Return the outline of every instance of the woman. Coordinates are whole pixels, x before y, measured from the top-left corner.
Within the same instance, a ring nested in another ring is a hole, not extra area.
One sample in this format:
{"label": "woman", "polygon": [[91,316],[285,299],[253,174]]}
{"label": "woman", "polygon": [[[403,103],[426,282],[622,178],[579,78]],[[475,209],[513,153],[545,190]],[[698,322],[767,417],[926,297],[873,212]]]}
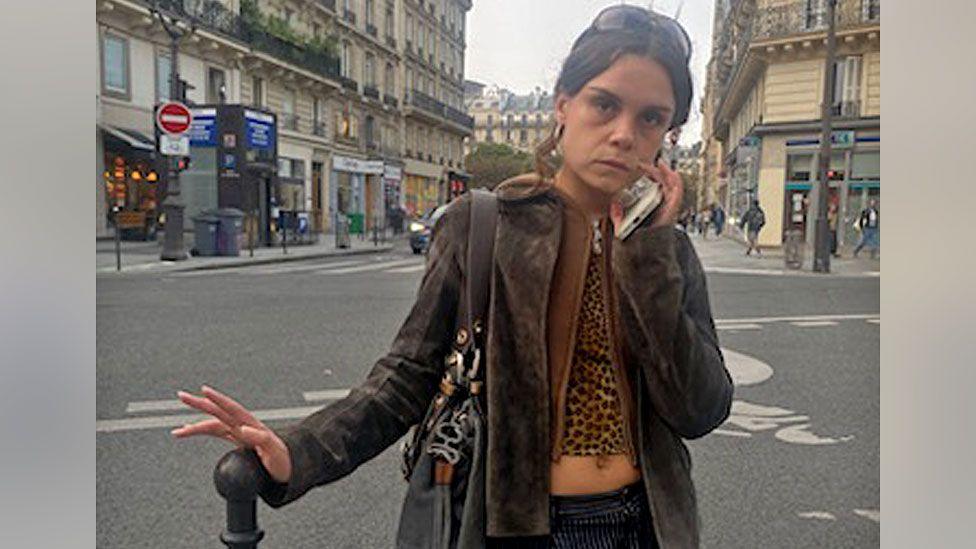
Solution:
{"label": "woman", "polygon": [[[652,164],[667,132],[686,122],[691,102],[690,42],[676,21],[633,6],[615,6],[602,11],[574,44],[556,83],[556,127],[537,152],[537,173],[516,177],[496,189],[499,209],[488,324],[486,522],[488,547],[697,547],[699,538],[696,502],[690,475],[690,459],[682,438],[702,437],[727,419],[733,387],[718,346],[701,265],[687,235],[674,227],[684,194],[680,177],[662,162]],[[463,273],[470,199],[466,196],[449,208],[435,226],[427,270],[414,306],[386,356],[379,360],[364,383],[347,397],[287,429],[271,431],[230,398],[206,387],[202,398],[180,392],[182,401],[215,417],[174,431],[176,437],[206,434],[254,448],[277,485],[261,497],[274,508],[284,505],[313,488],[344,476],[400,438],[420,418],[441,377],[440,361],[449,349]],[[644,175],[660,182],[665,198],[657,213],[623,241],[614,238],[612,224],[621,217],[614,198],[632,182]]]}

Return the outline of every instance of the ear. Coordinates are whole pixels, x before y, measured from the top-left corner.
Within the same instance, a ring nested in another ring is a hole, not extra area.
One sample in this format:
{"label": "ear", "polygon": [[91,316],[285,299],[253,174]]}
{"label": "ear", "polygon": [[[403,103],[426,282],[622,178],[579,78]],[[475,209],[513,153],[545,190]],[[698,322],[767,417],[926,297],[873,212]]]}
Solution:
{"label": "ear", "polygon": [[560,92],[557,96],[554,104],[555,106],[555,114],[557,123],[565,125],[567,115],[566,111],[568,107],[568,104],[571,99],[567,94]]}

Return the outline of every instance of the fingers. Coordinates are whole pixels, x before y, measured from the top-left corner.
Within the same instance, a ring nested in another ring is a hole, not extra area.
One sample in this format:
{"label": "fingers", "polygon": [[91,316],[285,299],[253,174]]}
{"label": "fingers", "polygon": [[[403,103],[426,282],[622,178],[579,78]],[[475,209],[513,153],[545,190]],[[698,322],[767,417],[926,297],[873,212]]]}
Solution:
{"label": "fingers", "polygon": [[208,419],[196,423],[183,425],[184,426],[171,430],[171,434],[178,438],[184,438],[192,436],[207,435],[222,438],[227,436],[231,436],[230,428],[220,420],[216,419]]}
{"label": "fingers", "polygon": [[229,426],[235,426],[240,423],[228,413],[219,406],[207,398],[198,397],[182,391],[178,391],[177,396],[184,404],[209,414],[215,417],[224,423]]}
{"label": "fingers", "polygon": [[257,427],[259,426],[263,427],[263,424],[259,421],[243,406],[231,398],[208,386],[203,386],[202,390],[205,396],[236,420],[235,425],[248,425]]}

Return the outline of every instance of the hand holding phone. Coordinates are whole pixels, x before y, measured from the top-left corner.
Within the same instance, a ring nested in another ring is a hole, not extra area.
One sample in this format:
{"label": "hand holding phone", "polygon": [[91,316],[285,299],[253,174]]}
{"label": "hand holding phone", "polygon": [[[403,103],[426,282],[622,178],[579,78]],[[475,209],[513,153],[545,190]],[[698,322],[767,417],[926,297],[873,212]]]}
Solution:
{"label": "hand holding phone", "polygon": [[620,239],[625,239],[649,217],[653,215],[663,202],[664,196],[660,184],[643,175],[620,194],[619,201],[621,209],[621,218],[615,227],[615,236]]}

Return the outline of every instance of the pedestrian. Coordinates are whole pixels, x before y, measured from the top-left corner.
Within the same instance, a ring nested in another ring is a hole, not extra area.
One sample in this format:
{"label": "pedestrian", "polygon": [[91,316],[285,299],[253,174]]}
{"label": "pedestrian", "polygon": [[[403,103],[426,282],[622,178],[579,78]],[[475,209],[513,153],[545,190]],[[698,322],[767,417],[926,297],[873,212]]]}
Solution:
{"label": "pedestrian", "polygon": [[865,247],[869,249],[871,258],[875,259],[879,248],[880,216],[875,199],[870,199],[867,207],[862,210],[858,221],[858,225],[861,230],[861,238],[852,255],[857,258],[859,251]]}
{"label": "pedestrian", "polygon": [[758,237],[759,233],[766,222],[764,212],[760,206],[759,201],[754,199],[748,211],[744,214],[739,223],[739,229],[746,228],[748,245],[745,255],[749,256],[754,249],[760,258],[762,253],[758,245]]}
{"label": "pedestrian", "polygon": [[[684,193],[682,178],[663,161],[652,162],[667,132],[686,123],[691,106],[690,41],[676,20],[638,6],[618,5],[604,9],[574,43],[555,84],[553,132],[536,148],[536,172],[509,179],[494,190],[498,206],[486,355],[487,457],[484,539],[487,547],[545,547],[690,548],[699,546],[699,517],[685,439],[702,437],[726,420],[734,388],[717,339],[703,270],[691,240],[675,224]],[[284,506],[315,487],[339,480],[401,438],[420,419],[445,373],[440,365],[453,345],[465,263],[471,193],[449,206],[434,227],[427,267],[416,301],[387,354],[377,362],[363,385],[293,426],[271,430],[233,400],[207,387],[202,397],[180,392],[181,401],[215,417],[174,430],[174,436],[211,435],[255,449],[273,484],[259,495],[272,507]],[[642,175],[660,183],[664,199],[658,210],[622,241],[613,235],[622,213],[614,198]]]}
{"label": "pedestrian", "polygon": [[827,216],[828,226],[830,234],[830,254],[834,257],[839,257],[837,250],[838,243],[837,238],[837,232],[839,217],[838,208],[836,203],[832,202],[828,205]]}
{"label": "pedestrian", "polygon": [[703,239],[707,240],[707,234],[708,228],[711,224],[711,213],[709,209],[704,209],[700,212],[699,223],[699,231],[701,234]]}
{"label": "pedestrian", "polygon": [[721,206],[716,202],[712,207],[712,213],[711,218],[714,225],[715,229],[716,236],[720,236],[722,232],[724,227],[725,217],[725,213]]}

